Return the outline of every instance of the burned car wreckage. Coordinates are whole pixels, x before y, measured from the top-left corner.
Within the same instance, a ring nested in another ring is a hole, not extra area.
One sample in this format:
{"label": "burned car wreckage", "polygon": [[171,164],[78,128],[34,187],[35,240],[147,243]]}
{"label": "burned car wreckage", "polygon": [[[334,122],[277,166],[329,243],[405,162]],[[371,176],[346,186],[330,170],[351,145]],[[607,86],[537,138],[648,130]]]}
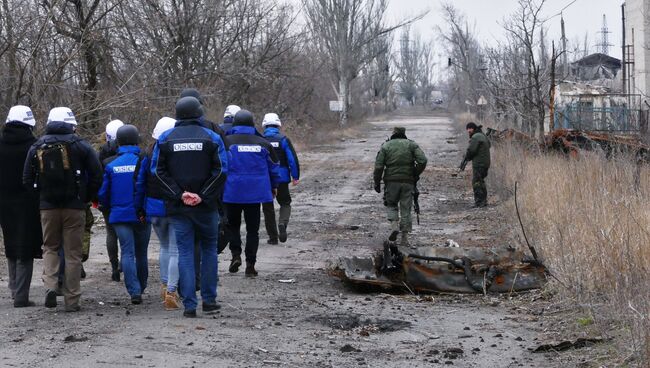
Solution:
{"label": "burned car wreckage", "polygon": [[510,248],[467,248],[423,247],[407,252],[387,240],[382,251],[373,257],[353,257],[340,259],[339,264],[332,270],[332,274],[352,286],[367,289],[400,290],[423,293],[439,292],[462,293],[509,293],[541,288],[546,282],[547,271],[545,266],[533,257],[528,257],[521,251]]}

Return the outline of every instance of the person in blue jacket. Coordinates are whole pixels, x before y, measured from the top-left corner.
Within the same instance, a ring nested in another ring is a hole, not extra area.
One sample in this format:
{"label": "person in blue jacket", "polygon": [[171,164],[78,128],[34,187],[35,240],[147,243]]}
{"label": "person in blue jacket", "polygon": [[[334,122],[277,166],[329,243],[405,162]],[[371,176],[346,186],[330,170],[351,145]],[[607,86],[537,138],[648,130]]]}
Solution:
{"label": "person in blue jacket", "polygon": [[287,239],[287,229],[291,213],[291,198],[289,190],[289,182],[295,186],[299,184],[300,173],[300,169],[298,157],[290,139],[280,132],[282,124],[278,115],[274,113],[270,113],[265,115],[263,122],[264,132],[264,136],[271,144],[279,160],[279,164],[280,182],[276,199],[280,206],[279,217],[278,223],[276,224],[275,210],[273,201],[262,204],[266,230],[269,237],[267,243],[273,245],[278,244],[278,240],[284,243]]}
{"label": "person in blue jacket", "polygon": [[230,169],[224,190],[223,201],[226,207],[231,236],[230,247],[232,258],[229,270],[232,274],[237,272],[242,264],[241,257],[241,243],[240,231],[242,211],[246,224],[246,239],[245,254],[247,263],[245,272],[246,276],[256,276],[255,264],[257,259],[257,252],[259,244],[260,208],[261,203],[272,202],[277,192],[277,188],[281,180],[278,170],[278,160],[270,143],[265,138],[257,136],[252,113],[246,110],[240,110],[235,116],[233,127],[226,139],[230,161]]}
{"label": "person in blue jacket", "polygon": [[[159,180],[150,172],[151,156],[156,143],[154,143],[143,159],[138,175],[137,188],[146,188],[145,203],[145,211],[159,240],[160,245],[159,260],[161,287],[161,299],[166,310],[176,310],[181,308],[181,301],[178,292],[179,271],[178,266],[178,250],[175,232],[167,213]],[[173,129],[176,123],[175,119],[168,117],[163,117],[157,123],[153,131],[152,137],[157,141],[161,134],[168,130]]]}
{"label": "person in blue jacket", "polygon": [[178,99],[176,105],[176,124],[174,128],[163,133],[158,139],[153,151],[150,171],[160,182],[163,197],[166,201],[166,208],[175,232],[179,254],[179,280],[180,292],[185,310],[183,316],[190,318],[195,318],[197,305],[194,256],[194,239],[198,238],[201,250],[201,285],[202,311],[207,314],[215,312],[221,308],[217,302],[217,269],[218,265],[217,246],[219,217],[217,209],[217,198],[221,193],[228,171],[229,165],[224,143],[218,134],[202,125],[203,108],[196,98],[189,96]]}
{"label": "person in blue jacket", "polygon": [[139,131],[134,125],[124,125],[118,129],[117,134],[118,149],[117,157],[105,166],[103,183],[98,195],[100,204],[110,211],[109,222],[114,228],[118,237],[121,253],[121,266],[124,276],[125,286],[131,298],[132,304],[142,304],[142,294],[147,286],[148,272],[147,251],[151,229],[151,225],[145,221],[143,208],[145,191],[141,184],[137,182],[137,173],[142,163],[142,158],[139,145]]}

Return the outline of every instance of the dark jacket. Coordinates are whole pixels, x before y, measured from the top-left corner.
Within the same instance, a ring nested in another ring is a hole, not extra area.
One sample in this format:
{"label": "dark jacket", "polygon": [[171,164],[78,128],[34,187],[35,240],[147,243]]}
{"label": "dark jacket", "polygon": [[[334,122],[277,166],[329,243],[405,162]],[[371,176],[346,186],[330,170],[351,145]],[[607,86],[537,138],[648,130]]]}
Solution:
{"label": "dark jacket", "polygon": [[155,175],[152,174],[151,169],[151,160],[154,147],[153,145],[149,151],[143,158],[137,180],[136,187],[145,189],[144,209],[148,218],[155,217],[167,217],[167,212],[164,199],[162,184]]}
{"label": "dark jacket", "polygon": [[97,154],[89,144],[78,136],[74,134],[73,126],[63,122],[52,122],[47,125],[45,135],[36,141],[31,147],[26,160],[23,172],[23,184],[28,188],[34,190],[38,190],[37,173],[37,162],[36,153],[38,148],[44,144],[60,142],[66,142],[70,143],[71,151],[71,165],[73,169],[79,171],[79,180],[78,197],[66,203],[61,205],[56,205],[47,201],[41,196],[40,205],[40,209],[52,209],[56,208],[77,209],[86,209],[87,205],[96,195],[102,183],[102,169]]}
{"label": "dark jacket", "polygon": [[100,162],[104,163],[104,161],[111,157],[117,155],[118,145],[116,141],[117,140],[113,140],[105,143],[100,147],[99,154],[99,158]]}
{"label": "dark jacket", "polygon": [[234,126],[227,137],[230,169],[225,188],[223,198],[224,203],[252,204],[273,202],[272,189],[277,188],[281,180],[278,170],[279,166],[277,158],[271,145],[267,140],[256,135],[254,127],[242,126]]}
{"label": "dark jacket", "polygon": [[490,153],[490,149],[491,145],[489,140],[484,133],[480,129],[471,136],[470,141],[464,160],[467,161],[472,161],[472,168],[478,168],[489,169],[491,162]]}
{"label": "dark jacket", "polygon": [[290,139],[283,135],[277,127],[270,126],[265,129],[264,134],[265,137],[271,144],[279,161],[279,165],[280,183],[289,183],[292,179],[299,180],[300,176],[300,167],[298,157]]}
{"label": "dark jacket", "polygon": [[105,166],[104,170],[103,183],[98,195],[100,204],[110,211],[109,219],[109,223],[113,224],[118,223],[135,223],[139,222],[139,215],[144,205],[144,187],[143,183],[137,181],[137,173],[141,164],[142,160],[139,147],[135,146],[123,146],[118,149],[117,157]]}
{"label": "dark jacket", "polygon": [[7,123],[4,128],[0,141],[0,223],[2,227],[6,258],[26,260],[42,257],[42,236],[38,196],[32,191],[26,190],[22,183],[22,177],[25,159],[30,148],[36,140],[29,126],[21,123]]}
{"label": "dark jacket", "polygon": [[375,163],[374,178],[375,184],[380,184],[383,175],[383,182],[393,182],[414,183],[416,179],[424,170],[427,163],[427,159],[423,152],[417,144],[403,136],[394,136],[382,145],[377,155]]}
{"label": "dark jacket", "polygon": [[[176,127],[163,133],[159,138],[153,150],[150,172],[160,181],[169,214],[190,211],[209,211],[216,210],[219,196],[228,171],[228,160],[224,143],[217,133],[204,127],[201,120],[184,120],[176,123]],[[186,191],[198,194],[202,198],[202,203],[195,207],[186,206],[181,202],[182,194]]]}

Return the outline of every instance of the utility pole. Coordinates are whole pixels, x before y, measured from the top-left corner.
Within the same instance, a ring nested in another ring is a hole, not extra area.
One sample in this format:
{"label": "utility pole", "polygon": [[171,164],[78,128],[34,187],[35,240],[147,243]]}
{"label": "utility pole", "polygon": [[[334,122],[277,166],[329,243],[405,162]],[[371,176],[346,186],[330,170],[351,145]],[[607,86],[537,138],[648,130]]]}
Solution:
{"label": "utility pole", "polygon": [[561,34],[562,50],[563,54],[562,61],[562,78],[567,78],[565,77],[569,74],[568,71],[568,67],[567,44],[567,40],[565,30],[565,23],[562,15],[561,18]]}
{"label": "utility pole", "polygon": [[554,40],[552,43],[552,47],[551,70],[551,84],[549,93],[550,97],[549,120],[549,132],[553,132],[555,129],[555,100],[556,78],[556,61],[557,59]]}

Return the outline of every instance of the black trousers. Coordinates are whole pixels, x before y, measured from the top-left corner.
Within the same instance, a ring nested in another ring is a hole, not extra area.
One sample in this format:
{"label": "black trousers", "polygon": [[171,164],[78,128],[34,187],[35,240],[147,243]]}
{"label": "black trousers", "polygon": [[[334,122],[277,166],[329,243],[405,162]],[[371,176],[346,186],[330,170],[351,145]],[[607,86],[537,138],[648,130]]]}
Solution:
{"label": "black trousers", "polygon": [[8,258],[7,260],[8,264],[9,278],[9,286],[13,300],[17,304],[26,304],[29,300],[29,294],[33,270],[33,259],[24,260]]}
{"label": "black trousers", "polygon": [[284,183],[279,185],[276,199],[280,207],[279,221],[276,224],[276,218],[274,202],[264,203],[262,205],[266,230],[270,240],[278,240],[278,224],[288,225],[291,213],[291,203],[292,201],[289,190],[289,183]]}
{"label": "black trousers", "polygon": [[255,264],[257,252],[259,244],[259,230],[261,218],[260,204],[239,204],[225,203],[228,220],[228,224],[230,232],[230,249],[233,256],[240,256],[242,252],[242,242],[240,232],[241,222],[243,213],[246,226],[246,236],[245,255],[247,264]]}

